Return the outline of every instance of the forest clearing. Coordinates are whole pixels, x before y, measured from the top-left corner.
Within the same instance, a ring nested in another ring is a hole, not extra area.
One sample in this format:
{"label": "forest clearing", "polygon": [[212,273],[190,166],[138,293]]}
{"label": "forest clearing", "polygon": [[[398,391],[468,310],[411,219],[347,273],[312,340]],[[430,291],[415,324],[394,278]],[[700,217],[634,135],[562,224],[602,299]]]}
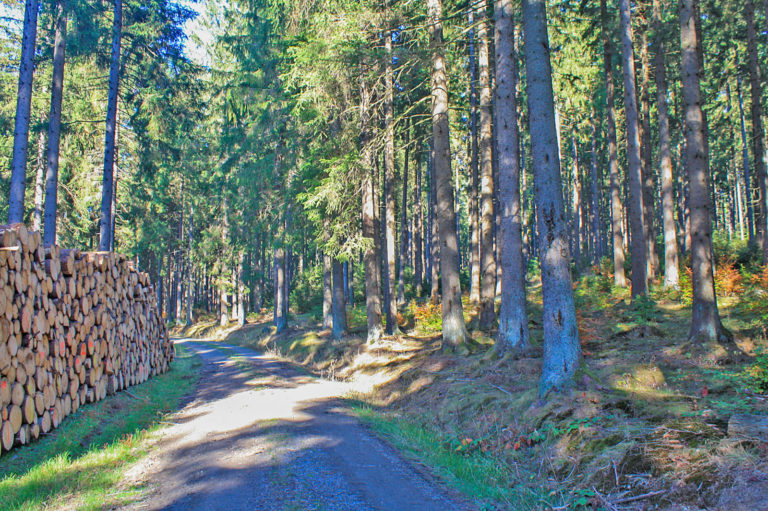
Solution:
{"label": "forest clearing", "polygon": [[576,509],[768,510],[768,182],[765,113],[768,42],[768,0],[146,0],[0,0],[0,191],[0,362],[0,509]]}

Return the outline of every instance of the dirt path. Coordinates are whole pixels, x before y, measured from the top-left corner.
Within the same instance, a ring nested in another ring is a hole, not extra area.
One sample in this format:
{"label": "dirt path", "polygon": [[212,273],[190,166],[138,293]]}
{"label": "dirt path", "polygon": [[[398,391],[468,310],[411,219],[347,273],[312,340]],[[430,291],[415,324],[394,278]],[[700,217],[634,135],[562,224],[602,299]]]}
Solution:
{"label": "dirt path", "polygon": [[304,374],[297,368],[246,349],[220,344],[215,345],[188,339],[180,341],[202,357],[204,364],[200,383],[190,403],[171,419],[173,425],[163,431],[158,445],[145,460],[130,470],[128,480],[133,483],[144,482],[150,487],[150,495],[131,509],[226,510],[462,510],[471,508],[399,457],[392,448],[374,437],[344,410],[340,397],[350,390],[348,384],[323,380]]}

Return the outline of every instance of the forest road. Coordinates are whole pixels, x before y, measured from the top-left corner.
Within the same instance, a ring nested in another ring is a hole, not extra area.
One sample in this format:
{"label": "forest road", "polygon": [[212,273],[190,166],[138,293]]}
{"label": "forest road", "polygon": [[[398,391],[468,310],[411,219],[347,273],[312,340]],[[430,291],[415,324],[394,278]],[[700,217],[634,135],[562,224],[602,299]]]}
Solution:
{"label": "forest road", "polygon": [[349,384],[316,378],[289,364],[244,348],[190,339],[176,340],[199,355],[204,363],[199,384],[187,405],[168,420],[173,424],[162,430],[160,439],[147,457],[130,469],[126,482],[131,484],[144,483],[148,488],[148,496],[127,508],[139,510],[355,510],[463,510],[474,508],[399,456],[392,448],[370,434],[345,408],[341,397],[349,391]]}

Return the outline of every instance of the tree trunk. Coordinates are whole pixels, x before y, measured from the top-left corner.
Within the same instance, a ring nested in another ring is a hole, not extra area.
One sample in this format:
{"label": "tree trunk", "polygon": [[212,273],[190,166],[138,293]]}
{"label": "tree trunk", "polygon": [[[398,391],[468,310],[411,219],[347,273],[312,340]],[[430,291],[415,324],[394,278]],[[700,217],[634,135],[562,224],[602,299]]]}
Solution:
{"label": "tree trunk", "polygon": [[469,209],[468,216],[470,227],[469,259],[470,269],[470,302],[476,304],[480,302],[481,269],[480,264],[480,231],[478,209],[478,168],[479,164],[478,135],[477,125],[478,121],[477,88],[477,70],[475,49],[474,8],[469,7],[469,56],[470,78],[470,173]]}
{"label": "tree trunk", "polygon": [[747,208],[748,239],[750,245],[755,243],[755,225],[754,208],[752,199],[748,141],[745,119],[741,76],[737,74],[737,88],[740,116],[741,132],[743,152],[743,173],[745,184],[745,200]]}
{"label": "tree trunk", "polygon": [[[239,255],[236,277],[238,301],[237,318],[239,326],[244,326],[246,323],[245,289],[244,282],[244,273],[245,253],[241,251]],[[190,300],[188,300],[188,304],[191,305]],[[188,311],[188,317],[189,315],[189,309]]]}
{"label": "tree trunk", "polygon": [[768,178],[764,156],[762,114],[762,92],[760,80],[760,71],[757,52],[753,0],[744,0],[745,21],[747,28],[747,46],[751,93],[751,103],[753,155],[755,164],[755,172],[759,187],[760,199],[758,214],[759,222],[756,227],[756,235],[762,234],[763,263],[768,263]]}
{"label": "tree trunk", "polygon": [[414,265],[414,279],[415,293],[417,298],[421,297],[423,293],[424,269],[423,241],[424,225],[424,220],[422,198],[422,187],[421,152],[419,152],[419,156],[415,170],[415,182],[413,203],[414,205],[413,253]]}
{"label": "tree trunk", "polygon": [[451,167],[448,104],[448,87],[442,28],[442,0],[427,0],[430,45],[432,52],[432,119],[434,151],[434,175],[436,186],[436,218],[439,233],[443,332],[443,348],[452,349],[467,342],[468,336],[463,316],[458,261],[458,250]]}
{"label": "tree trunk", "polygon": [[439,290],[440,286],[439,277],[439,273],[440,257],[438,227],[436,219],[436,187],[434,169],[434,150],[432,150],[430,160],[431,168],[429,174],[430,191],[429,202],[429,238],[430,282],[431,286],[430,295],[430,301],[435,304],[440,303]]}
{"label": "tree trunk", "polygon": [[494,326],[495,314],[496,263],[493,239],[494,207],[493,151],[492,147],[493,139],[492,131],[490,61],[486,12],[487,8],[486,0],[480,0],[476,5],[479,82],[479,92],[480,100],[479,111],[480,115],[479,132],[480,219],[479,231],[480,235],[480,297],[479,326],[481,330],[488,331]]}
{"label": "tree trunk", "polygon": [[44,220],[44,244],[47,248],[56,244],[57,196],[62,104],[67,24],[67,16],[63,0],[58,0],[56,4],[57,16],[56,23],[50,108],[45,188],[46,192]]}
{"label": "tree trunk", "polygon": [[573,159],[572,174],[572,237],[574,250],[573,255],[577,276],[581,266],[581,227],[582,213],[581,209],[582,197],[582,189],[580,176],[578,146],[575,136],[571,136]]}
{"label": "tree trunk", "polygon": [[603,246],[601,234],[600,221],[601,216],[600,207],[600,178],[598,164],[597,137],[596,126],[594,116],[594,109],[591,109],[590,114],[591,140],[591,156],[590,177],[591,199],[591,212],[590,216],[592,233],[591,237],[593,245],[593,264],[599,265],[603,254]]}
{"label": "tree trunk", "polygon": [[621,198],[617,140],[615,115],[615,91],[612,60],[613,56],[611,38],[609,31],[607,13],[606,0],[601,0],[601,17],[603,29],[604,57],[606,88],[607,116],[607,142],[608,146],[611,202],[611,217],[613,248],[614,278],[614,286],[626,288],[627,284],[624,267],[625,259],[623,230],[622,224],[624,215]]}
{"label": "tree trunk", "polygon": [[574,376],[581,360],[581,353],[572,288],[568,242],[567,223],[564,212],[560,164],[557,152],[552,72],[547,31],[546,0],[523,0],[523,19],[526,54],[527,86],[536,200],[538,209],[539,243],[543,299],[543,328],[544,348],[541,379],[539,385],[539,395],[543,397],[551,391],[557,391],[572,385]]}
{"label": "tree trunk", "polygon": [[410,145],[410,130],[408,121],[406,121],[405,130],[405,139],[402,193],[401,218],[400,255],[399,267],[397,303],[401,305],[405,303],[405,291],[404,274],[406,266],[407,249],[409,236],[408,229],[408,181],[409,167]]}
{"label": "tree trunk", "polygon": [[397,313],[397,306],[395,286],[396,273],[395,212],[395,162],[394,139],[394,81],[392,43],[391,32],[387,31],[384,38],[385,52],[385,71],[384,75],[385,85],[384,105],[385,139],[384,164],[384,225],[385,229],[384,244],[385,263],[384,282],[386,289],[385,298],[386,330],[387,334],[392,335],[399,333],[396,317]]}
{"label": "tree trunk", "polygon": [[721,323],[719,315],[713,277],[711,205],[709,163],[707,158],[699,72],[700,74],[699,58],[697,54],[697,41],[700,36],[696,29],[696,16],[698,0],[680,0],[680,15],[683,89],[686,149],[686,169],[689,177],[692,243],[691,247],[693,296],[692,321],[688,339],[695,341],[728,341],[730,336]]}
{"label": "tree trunk", "polygon": [[495,4],[496,98],[498,173],[501,223],[498,242],[501,246],[502,288],[499,315],[499,328],[495,349],[500,353],[526,351],[530,348],[526,307],[525,272],[524,268],[521,217],[519,140],[516,91],[517,87],[517,59],[514,43],[515,39],[514,8],[513,0],[495,0]]}
{"label": "tree trunk", "polygon": [[112,220],[113,180],[117,107],[119,84],[121,33],[122,29],[122,0],[114,0],[114,10],[113,27],[108,100],[106,123],[104,167],[103,175],[99,251],[109,251],[112,244]]}
{"label": "tree trunk", "polygon": [[365,73],[361,73],[359,85],[360,89],[361,144],[362,160],[364,166],[362,188],[362,223],[363,237],[367,239],[368,244],[364,252],[367,328],[367,342],[372,344],[380,340],[382,334],[381,295],[378,277],[380,257],[378,251],[376,225],[375,221],[376,217],[375,194],[373,180],[374,164],[372,150],[370,146],[370,93],[365,81]]}
{"label": "tree trunk", "polygon": [[631,292],[633,298],[638,296],[647,294],[647,251],[644,215],[642,162],[641,160],[636,87],[635,82],[636,78],[633,45],[630,6],[628,0],[620,0],[619,4],[622,34],[623,63],[625,106],[627,129],[627,139],[629,198],[630,242],[631,256],[632,261]]}
{"label": "tree trunk", "polygon": [[662,187],[663,226],[665,255],[664,286],[668,288],[677,288],[679,284],[678,244],[674,214],[675,203],[671,153],[669,120],[668,113],[666,72],[664,38],[662,19],[661,0],[653,0],[653,8],[655,39],[655,71],[659,133],[659,152]]}
{"label": "tree trunk", "polygon": [[655,279],[658,263],[655,247],[655,230],[654,226],[655,210],[654,206],[655,184],[652,158],[651,135],[650,92],[650,61],[648,51],[647,28],[643,28],[641,42],[642,85],[640,101],[642,109],[642,122],[640,127],[643,180],[643,199],[644,209],[643,216],[647,253],[646,268],[647,278],[649,282]]}
{"label": "tree trunk", "polygon": [[285,314],[285,303],[286,299],[285,292],[286,268],[286,254],[285,249],[282,245],[282,240],[280,240],[281,245],[275,249],[274,254],[275,298],[274,324],[278,333],[283,331],[287,326],[287,318]]}
{"label": "tree trunk", "polygon": [[323,329],[331,329],[333,324],[332,309],[333,294],[332,287],[332,262],[331,257],[327,255],[323,255],[323,325]]}
{"label": "tree trunk", "polygon": [[332,263],[333,296],[332,305],[332,314],[333,318],[332,325],[332,338],[336,340],[340,340],[347,331],[347,327],[346,306],[344,292],[344,288],[343,267],[341,262],[334,259]]}
{"label": "tree trunk", "polygon": [[[45,132],[41,129],[38,136],[37,159],[33,219],[33,230],[40,231],[42,227],[45,187],[46,159]],[[43,119],[40,120],[42,124]]]}
{"label": "tree trunk", "polygon": [[24,216],[24,205],[26,181],[26,172],[28,141],[36,39],[38,7],[38,0],[25,0],[25,9],[21,53],[19,63],[19,73],[12,159],[11,164],[11,177],[9,201],[9,224],[23,222]]}

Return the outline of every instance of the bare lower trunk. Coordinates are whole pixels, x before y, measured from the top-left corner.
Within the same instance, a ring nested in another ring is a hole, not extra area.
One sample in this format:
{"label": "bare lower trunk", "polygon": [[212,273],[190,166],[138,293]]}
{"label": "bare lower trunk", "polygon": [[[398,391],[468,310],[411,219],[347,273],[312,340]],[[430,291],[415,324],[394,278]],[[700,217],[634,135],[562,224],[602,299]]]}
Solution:
{"label": "bare lower trunk", "polygon": [[641,45],[642,81],[641,98],[642,116],[641,131],[641,146],[643,181],[643,202],[644,206],[643,215],[647,253],[646,268],[647,278],[649,282],[655,279],[658,263],[655,247],[655,232],[654,223],[655,215],[654,206],[655,184],[652,160],[650,98],[650,62],[648,52],[647,29],[642,30]]}
{"label": "bare lower trunk", "polygon": [[747,208],[747,212],[748,234],[749,244],[755,244],[755,220],[751,189],[751,182],[748,143],[748,138],[746,129],[743,97],[741,83],[742,83],[741,76],[737,74],[737,88],[739,104],[742,143],[743,161],[743,173],[745,184],[745,200]]}
{"label": "bare lower trunk", "polygon": [[665,264],[664,287],[669,288],[678,288],[679,281],[678,243],[674,215],[674,192],[667,97],[667,89],[664,38],[661,21],[662,16],[660,0],[653,0],[656,56],[655,60],[655,70],[657,94],[656,102],[657,104],[659,131],[659,152],[662,188],[663,230],[664,236]]}
{"label": "bare lower trunk", "polygon": [[287,326],[287,318],[285,314],[285,303],[286,299],[285,290],[285,281],[286,277],[285,266],[286,260],[285,249],[281,246],[274,250],[274,275],[275,301],[273,321],[278,333],[283,331]]}
{"label": "bare lower trunk", "polygon": [[29,128],[37,27],[38,5],[38,0],[26,0],[19,66],[19,71],[13,149],[11,165],[11,177],[9,201],[9,224],[23,222],[26,179],[26,171]]}
{"label": "bare lower trunk", "polygon": [[331,257],[327,255],[323,255],[323,329],[330,329],[333,323],[332,314],[332,302],[333,298],[332,285],[332,264]]}
{"label": "bare lower trunk", "polygon": [[624,215],[621,198],[615,114],[615,91],[612,60],[613,56],[611,40],[608,27],[606,0],[601,0],[601,15],[603,27],[604,49],[604,63],[606,78],[607,124],[607,140],[609,159],[610,192],[611,200],[611,216],[614,274],[614,285],[618,287],[627,287],[624,267],[625,259],[623,229],[622,224]]}
{"label": "bare lower trunk", "polygon": [[397,304],[401,305],[405,303],[405,279],[404,275],[406,266],[408,241],[409,236],[408,229],[408,183],[410,147],[410,131],[408,123],[406,121],[405,132],[405,139],[403,177],[402,192],[401,219],[400,254],[399,266]]}
{"label": "bare lower trunk", "polygon": [[386,287],[385,299],[386,323],[386,332],[391,335],[399,333],[396,317],[397,313],[397,306],[395,285],[396,275],[395,220],[395,162],[394,139],[394,82],[392,46],[391,32],[387,32],[384,39],[385,49],[385,89],[384,106],[385,128],[384,175],[384,226],[385,230],[384,243],[385,262],[384,283]]}
{"label": "bare lower trunk", "polygon": [[42,224],[44,204],[46,163],[45,132],[41,129],[38,136],[36,179],[35,184],[34,210],[33,215],[33,230],[40,231],[42,228]]}
{"label": "bare lower trunk", "polygon": [[581,359],[581,350],[578,333],[571,281],[567,226],[564,210],[560,165],[557,151],[552,73],[549,57],[546,10],[546,0],[523,0],[523,17],[526,57],[528,103],[530,115],[530,127],[539,230],[539,252],[540,256],[543,299],[543,325],[544,349],[539,392],[540,396],[570,387]]}
{"label": "bare lower trunk", "polygon": [[479,146],[479,156],[480,194],[479,198],[480,214],[479,230],[480,234],[480,299],[479,328],[486,331],[491,329],[495,320],[496,261],[494,249],[494,193],[492,135],[490,60],[486,14],[487,7],[486,0],[480,0],[476,5],[479,82],[480,101]]}
{"label": "bare lower trunk", "polygon": [[117,104],[119,87],[120,55],[122,24],[122,0],[114,0],[111,56],[108,101],[106,123],[104,169],[103,173],[99,251],[109,251],[112,244],[112,225],[113,180],[116,132]]}
{"label": "bare lower trunk", "polygon": [[470,169],[469,211],[468,215],[470,226],[469,261],[470,267],[470,292],[469,299],[471,303],[480,303],[481,270],[480,261],[480,238],[478,210],[478,184],[479,178],[478,167],[479,161],[478,138],[477,71],[475,49],[474,8],[470,6],[469,13],[469,50],[470,84]]}
{"label": "bare lower trunk", "polygon": [[342,338],[347,331],[346,303],[344,293],[344,287],[343,266],[341,262],[334,259],[332,263],[333,296],[332,307],[332,314],[333,318],[332,325],[332,338],[337,340]]}
{"label": "bare lower trunk", "polygon": [[416,297],[421,297],[423,292],[424,271],[423,250],[423,244],[424,224],[422,198],[421,152],[416,165],[415,171],[416,175],[415,178],[414,197],[413,201],[414,207],[413,251],[414,267],[414,284]]}
{"label": "bare lower trunk", "polygon": [[44,243],[47,248],[56,244],[57,196],[61,125],[62,104],[66,38],[67,26],[67,17],[62,0],[57,0],[57,16],[55,38],[54,55],[48,137],[48,147],[46,167],[46,182],[45,186],[46,192],[44,222]]}
{"label": "bare lower trunk", "polygon": [[640,147],[634,54],[629,0],[619,0],[621,19],[623,56],[624,70],[624,89],[627,130],[627,141],[629,196],[629,214],[631,238],[632,274],[631,295],[635,297],[647,294],[647,251],[644,215],[644,199],[642,165]]}
{"label": "bare lower trunk", "polygon": [[591,142],[591,161],[590,172],[591,206],[590,216],[591,224],[591,237],[593,245],[592,261],[595,265],[599,264],[603,254],[603,245],[601,236],[600,219],[601,215],[600,208],[600,180],[598,164],[597,141],[597,136],[594,115],[594,108],[590,112]]}
{"label": "bare lower trunk", "polygon": [[443,330],[443,348],[452,349],[467,342],[468,336],[463,316],[458,261],[458,249],[452,180],[450,146],[448,106],[448,88],[442,29],[442,0],[427,0],[428,18],[432,56],[432,118],[434,153],[434,174],[436,185],[436,219],[439,234]]}
{"label": "bare lower trunk", "polygon": [[526,304],[525,279],[521,218],[519,136],[517,117],[516,82],[517,57],[515,50],[514,7],[513,0],[495,0],[496,97],[497,137],[500,212],[501,222],[498,242],[501,246],[502,290],[499,314],[499,327],[495,350],[501,353],[509,351],[526,351],[530,348]]}
{"label": "bare lower trunk", "polygon": [[680,0],[680,11],[682,66],[686,149],[686,169],[689,177],[692,237],[691,242],[691,261],[693,293],[692,320],[689,338],[695,341],[728,341],[730,336],[721,323],[718,310],[713,276],[711,207],[709,165],[706,150],[704,119],[699,75],[700,71],[697,43],[699,36],[696,29],[697,0]]}

